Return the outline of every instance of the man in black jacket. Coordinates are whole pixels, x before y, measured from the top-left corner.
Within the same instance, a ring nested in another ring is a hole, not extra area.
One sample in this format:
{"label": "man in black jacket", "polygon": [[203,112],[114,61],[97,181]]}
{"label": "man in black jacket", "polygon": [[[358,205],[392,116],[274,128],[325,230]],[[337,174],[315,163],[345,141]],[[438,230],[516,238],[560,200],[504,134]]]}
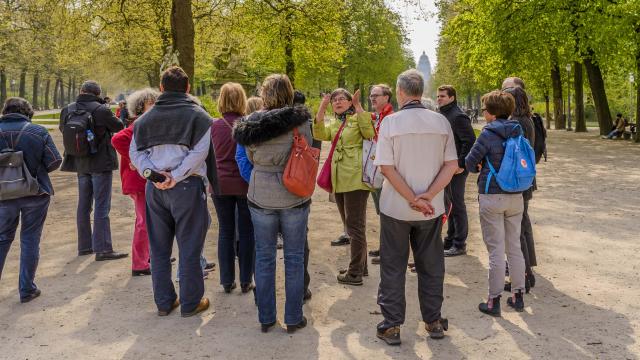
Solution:
{"label": "man in black jacket", "polygon": [[[65,149],[61,170],[77,173],[79,189],[79,198],[77,212],[78,249],[78,255],[87,255],[95,253],[95,261],[111,260],[123,258],[129,254],[113,252],[109,216],[111,200],[112,182],[112,171],[118,169],[118,162],[115,150],[111,144],[112,133],[119,131],[124,127],[121,121],[115,117],[104,100],[99,97],[101,90],[99,84],[94,81],[84,81],[75,103],[70,104],[61,111],[59,128],[63,132],[68,118],[69,106],[91,113],[93,121],[93,135],[95,139],[95,152],[85,156],[74,156],[67,153],[69,149]],[[91,228],[90,215],[93,202],[95,207],[93,233]]]}
{"label": "man in black jacket", "polygon": [[445,189],[445,198],[446,210],[450,212],[447,235],[444,243],[445,256],[456,256],[466,254],[466,241],[468,234],[468,220],[465,202],[464,203],[465,184],[469,172],[465,169],[465,159],[476,139],[471,122],[470,118],[458,107],[456,91],[454,87],[449,85],[443,85],[438,88],[437,100],[440,113],[444,115],[450,123],[453,131],[458,158],[458,166],[459,168],[449,184]]}

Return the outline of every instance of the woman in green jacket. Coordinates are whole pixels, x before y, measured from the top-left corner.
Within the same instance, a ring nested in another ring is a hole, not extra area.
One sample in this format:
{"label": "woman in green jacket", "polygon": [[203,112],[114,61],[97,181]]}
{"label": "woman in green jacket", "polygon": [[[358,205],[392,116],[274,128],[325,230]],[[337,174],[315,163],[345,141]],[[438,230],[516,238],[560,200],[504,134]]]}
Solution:
{"label": "woman in green jacket", "polygon": [[[360,90],[356,91],[353,97],[346,89],[338,88],[329,95],[324,96],[317,113],[313,128],[313,135],[315,139],[325,141],[332,141],[344,123],[343,129],[337,141],[331,166],[332,187],[340,215],[348,233],[351,238],[351,260],[347,272],[338,276],[338,281],[343,284],[354,285],[362,285],[362,278],[366,272],[367,251],[366,232],[366,210],[369,193],[372,189],[362,182],[362,154],[363,140],[373,138],[375,133],[370,113],[364,111],[359,102]],[[327,125],[324,121],[324,114],[330,102],[336,118]]]}

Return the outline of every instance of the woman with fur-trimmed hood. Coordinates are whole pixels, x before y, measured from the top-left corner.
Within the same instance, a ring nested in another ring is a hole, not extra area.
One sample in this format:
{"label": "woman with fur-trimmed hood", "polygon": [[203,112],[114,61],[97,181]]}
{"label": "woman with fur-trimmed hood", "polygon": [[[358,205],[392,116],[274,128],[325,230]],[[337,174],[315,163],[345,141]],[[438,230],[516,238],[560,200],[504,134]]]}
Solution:
{"label": "woman with fur-trimmed hood", "polygon": [[256,112],[236,123],[233,134],[237,143],[245,147],[248,159],[253,165],[247,196],[256,238],[255,281],[259,320],[263,332],[267,332],[276,322],[276,303],[275,282],[277,233],[281,231],[284,241],[285,282],[286,301],[284,321],[289,333],[306,326],[307,321],[302,310],[304,287],[304,249],[306,238],[306,231],[310,206],[310,197],[300,197],[289,192],[283,184],[283,173],[290,155],[293,139],[294,128],[311,144],[312,138],[308,123],[311,116],[304,106],[293,106],[293,88],[287,75],[275,74],[266,78],[262,84],[261,93],[265,110]]}

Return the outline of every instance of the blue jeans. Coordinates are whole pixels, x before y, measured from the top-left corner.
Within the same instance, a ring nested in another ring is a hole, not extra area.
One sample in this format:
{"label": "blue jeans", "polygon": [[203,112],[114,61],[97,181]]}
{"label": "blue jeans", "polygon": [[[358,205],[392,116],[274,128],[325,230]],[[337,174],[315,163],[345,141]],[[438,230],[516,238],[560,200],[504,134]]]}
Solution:
{"label": "blue jeans", "polygon": [[278,231],[282,233],[284,241],[285,285],[286,298],[284,322],[288,325],[295,325],[302,321],[303,314],[302,310],[304,289],[304,252],[309,211],[309,204],[303,207],[279,210],[250,208],[255,233],[260,235],[256,237],[256,249],[255,272],[256,292],[260,324],[269,324],[276,321],[276,296],[275,285],[277,252],[276,248]]}
{"label": "blue jeans", "polygon": [[[239,265],[240,279],[241,284],[251,283],[254,269],[254,260],[255,246],[253,225],[251,219],[251,214],[249,210],[246,197],[242,196],[212,196],[219,224],[218,249],[218,256],[220,275],[220,283],[223,285],[231,285],[235,280],[235,259],[236,253],[235,249],[236,227],[237,225],[239,242],[237,252]],[[238,211],[237,224],[236,221],[236,206]]]}
{"label": "blue jeans", "polygon": [[[84,174],[77,174],[79,189],[79,197],[77,213],[78,251],[92,251],[96,253],[107,253],[113,251],[109,215],[111,202],[112,182],[112,171],[107,172]],[[93,233],[91,227],[91,222],[90,217],[93,203],[95,207]]]}
{"label": "blue jeans", "polygon": [[24,298],[35,292],[37,288],[34,282],[35,275],[39,259],[39,245],[42,232],[50,201],[50,196],[45,194],[44,195],[34,196],[10,200],[0,201],[0,280],[2,276],[2,270],[11,245],[15,237],[16,232],[20,219],[21,225],[20,243],[21,245],[19,283],[19,289],[20,297]]}

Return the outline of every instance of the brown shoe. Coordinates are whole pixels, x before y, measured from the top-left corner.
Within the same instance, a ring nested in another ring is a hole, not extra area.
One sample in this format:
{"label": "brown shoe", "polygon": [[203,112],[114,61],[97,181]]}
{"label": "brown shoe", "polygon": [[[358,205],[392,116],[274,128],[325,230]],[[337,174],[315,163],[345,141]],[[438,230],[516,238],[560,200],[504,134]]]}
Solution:
{"label": "brown shoe", "polygon": [[389,345],[396,346],[401,344],[400,333],[400,326],[395,326],[393,327],[382,330],[378,329],[376,336],[380,339],[384,341]]}
{"label": "brown shoe", "polygon": [[159,315],[157,316],[167,316],[175,309],[180,305],[179,299],[176,299],[169,309],[167,310],[158,310],[157,314]]}
{"label": "brown shoe", "polygon": [[200,302],[197,306],[192,312],[186,313],[181,313],[182,317],[190,317],[202,312],[208,309],[210,304],[209,299],[207,298],[202,298]]}
{"label": "brown shoe", "polygon": [[439,319],[434,321],[430,323],[425,323],[425,328],[429,335],[433,339],[440,339],[444,338],[444,331],[448,331],[448,319],[444,318]]}
{"label": "brown shoe", "polygon": [[379,265],[380,263],[380,258],[379,256],[377,257],[372,257],[371,262],[371,264],[375,265]]}
{"label": "brown shoe", "polygon": [[358,276],[352,275],[347,272],[347,273],[336,276],[339,283],[348,285],[359,286],[363,285],[363,283],[362,276]]}

